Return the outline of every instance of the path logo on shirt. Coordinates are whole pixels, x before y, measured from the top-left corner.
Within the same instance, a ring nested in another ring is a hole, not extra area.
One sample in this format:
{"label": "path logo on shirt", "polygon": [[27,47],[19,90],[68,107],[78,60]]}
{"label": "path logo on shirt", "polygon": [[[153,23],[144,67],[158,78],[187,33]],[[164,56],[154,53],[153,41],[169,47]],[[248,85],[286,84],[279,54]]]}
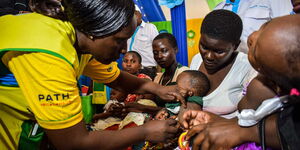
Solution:
{"label": "path logo on shirt", "polygon": [[109,72],[111,72],[113,70],[113,66],[111,66],[106,70]]}
{"label": "path logo on shirt", "polygon": [[46,94],[48,95],[43,94],[39,94],[38,97],[39,101],[57,101],[66,100],[70,98],[70,97],[69,93],[64,94],[60,94],[56,93],[57,94]]}

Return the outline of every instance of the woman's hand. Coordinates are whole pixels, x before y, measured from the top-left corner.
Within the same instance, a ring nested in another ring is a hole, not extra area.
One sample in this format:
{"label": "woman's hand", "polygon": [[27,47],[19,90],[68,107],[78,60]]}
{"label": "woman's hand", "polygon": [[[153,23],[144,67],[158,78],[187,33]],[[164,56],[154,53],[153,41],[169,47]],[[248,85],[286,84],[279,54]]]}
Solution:
{"label": "woman's hand", "polygon": [[155,94],[161,98],[162,99],[168,102],[180,102],[185,109],[186,107],[186,102],[184,98],[184,97],[181,96],[176,87],[177,86],[160,86],[160,88],[156,89],[156,93],[153,94]]}
{"label": "woman's hand", "polygon": [[154,120],[150,121],[143,125],[145,128],[145,136],[146,134],[145,140],[148,141],[155,143],[161,142],[165,142],[174,138],[178,130],[178,127],[176,127],[177,123],[178,122],[172,119],[168,119],[166,120]]}
{"label": "woman's hand", "polygon": [[[186,136],[186,140],[193,140],[193,150],[199,150],[197,149],[206,150],[218,150],[220,149],[225,150],[229,149],[228,150],[249,140],[250,139],[245,139],[252,136],[256,133],[253,131],[253,127],[249,128],[243,128],[239,126],[235,120],[230,120],[232,121],[217,121],[206,124],[200,124],[191,128],[188,132]],[[255,126],[254,129],[255,131]]]}
{"label": "woman's hand", "polygon": [[111,115],[115,117],[119,117],[121,118],[125,117],[128,113],[126,110],[124,105],[120,103],[113,103],[115,104],[111,104],[109,108],[108,107],[107,112],[113,114]]}
{"label": "woman's hand", "polygon": [[179,121],[182,127],[186,128],[184,129],[189,129],[196,125],[203,124],[204,124],[215,121],[225,120],[227,120],[223,118],[211,113],[203,111],[193,110],[189,110],[185,112],[184,113],[179,119]]}

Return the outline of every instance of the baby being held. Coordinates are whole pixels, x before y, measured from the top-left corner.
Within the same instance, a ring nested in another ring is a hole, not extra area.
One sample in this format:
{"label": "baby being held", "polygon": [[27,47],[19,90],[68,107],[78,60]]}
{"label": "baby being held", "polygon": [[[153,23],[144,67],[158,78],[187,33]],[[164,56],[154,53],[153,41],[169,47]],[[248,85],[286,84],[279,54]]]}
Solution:
{"label": "baby being held", "polygon": [[[202,99],[208,92],[210,88],[210,84],[208,79],[205,74],[199,71],[195,70],[187,70],[183,72],[177,77],[176,83],[177,81],[177,88],[180,94],[185,98],[187,102],[190,102],[195,103],[201,106],[203,105],[203,101]],[[164,120],[170,116],[178,114],[180,109],[180,103],[168,103],[170,104],[166,104],[166,108],[159,111],[155,117],[155,119],[160,120]]]}

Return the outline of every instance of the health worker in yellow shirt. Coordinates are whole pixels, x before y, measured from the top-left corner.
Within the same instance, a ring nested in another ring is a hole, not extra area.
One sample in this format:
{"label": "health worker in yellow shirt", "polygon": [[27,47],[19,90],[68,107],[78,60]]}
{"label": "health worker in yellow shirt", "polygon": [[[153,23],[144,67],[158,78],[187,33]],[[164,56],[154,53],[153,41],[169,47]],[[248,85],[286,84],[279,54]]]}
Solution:
{"label": "health worker in yellow shirt", "polygon": [[151,121],[141,126],[117,131],[102,131],[88,132],[83,121],[80,94],[77,81],[81,74],[91,77],[95,81],[107,84],[115,89],[131,93],[152,93],[167,101],[184,101],[172,87],[164,87],[149,81],[144,80],[119,70],[115,61],[127,46],[127,39],[131,37],[136,27],[136,20],[134,16],[134,3],[130,0],[31,0],[30,5],[34,13],[18,15],[7,15],[0,17],[0,102],[0,149],[36,149],[45,133],[53,145],[58,149],[120,149],[142,141],[160,142],[165,141],[173,137],[177,131],[175,120],[157,121]]}

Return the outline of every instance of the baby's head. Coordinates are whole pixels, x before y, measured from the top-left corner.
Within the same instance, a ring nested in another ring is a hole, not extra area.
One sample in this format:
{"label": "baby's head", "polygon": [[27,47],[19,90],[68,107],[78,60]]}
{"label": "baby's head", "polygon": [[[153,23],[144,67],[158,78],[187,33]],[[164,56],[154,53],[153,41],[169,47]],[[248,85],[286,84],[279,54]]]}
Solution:
{"label": "baby's head", "polygon": [[127,94],[126,93],[119,91],[115,89],[111,89],[110,95],[110,99],[112,100],[116,100],[120,102],[124,102],[125,98],[126,100]]}
{"label": "baby's head", "polygon": [[180,93],[183,97],[195,96],[199,96],[201,97],[205,96],[208,92],[210,88],[210,84],[208,79],[206,76],[206,75],[199,71],[195,70],[187,70],[183,72],[179,74],[179,75],[177,78],[177,86]]}
{"label": "baby's head", "polygon": [[134,75],[138,74],[138,73],[142,66],[141,61],[142,63],[142,59],[141,56],[138,52],[132,51],[128,51],[130,52],[127,52],[124,56],[122,63],[123,70],[129,73]]}

